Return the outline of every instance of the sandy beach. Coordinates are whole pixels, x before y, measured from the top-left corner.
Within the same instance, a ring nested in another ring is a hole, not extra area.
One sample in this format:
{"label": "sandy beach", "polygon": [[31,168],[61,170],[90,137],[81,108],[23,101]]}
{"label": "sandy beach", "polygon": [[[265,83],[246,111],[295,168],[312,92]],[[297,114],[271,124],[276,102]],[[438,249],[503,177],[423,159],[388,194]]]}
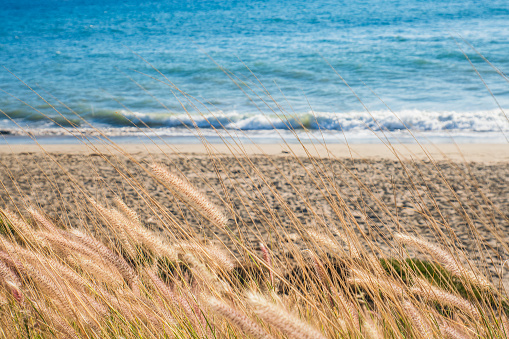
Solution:
{"label": "sandy beach", "polygon": [[[3,207],[23,206],[23,202],[39,206],[54,219],[68,227],[86,227],[89,216],[82,194],[87,194],[106,204],[115,196],[119,196],[139,213],[148,226],[163,230],[163,223],[143,200],[149,197],[157,201],[202,238],[216,241],[221,234],[188,211],[160,184],[143,170],[149,163],[158,162],[185,176],[214,202],[228,213],[223,201],[230,201],[235,208],[238,234],[255,248],[260,238],[277,250],[279,240],[274,234],[277,230],[267,231],[262,225],[268,220],[279,225],[288,235],[287,240],[299,244],[299,237],[294,230],[296,221],[287,218],[291,212],[302,225],[313,228],[317,221],[309,206],[332,227],[338,224],[337,216],[324,197],[324,190],[337,189],[331,196],[345,202],[351,224],[378,244],[383,252],[391,256],[391,231],[405,229],[417,231],[422,237],[432,240],[439,230],[447,232],[446,224],[455,230],[454,243],[471,259],[488,266],[491,274],[500,275],[501,263],[509,257],[502,243],[508,243],[509,217],[509,147],[505,145],[462,145],[428,146],[428,152],[437,162],[431,162],[417,145],[398,145],[397,149],[402,162],[384,145],[331,145],[327,150],[310,148],[311,159],[305,156],[306,152],[299,146],[265,145],[260,148],[247,146],[244,154],[235,151],[233,157],[224,146],[211,145],[219,154],[212,161],[202,145],[176,145],[172,147],[136,145],[121,145],[123,151],[106,147],[90,148],[86,146],[46,145],[44,149],[34,146],[13,145],[0,147],[0,198]],[[317,183],[316,177],[329,179]],[[430,215],[437,221],[430,222]]]}

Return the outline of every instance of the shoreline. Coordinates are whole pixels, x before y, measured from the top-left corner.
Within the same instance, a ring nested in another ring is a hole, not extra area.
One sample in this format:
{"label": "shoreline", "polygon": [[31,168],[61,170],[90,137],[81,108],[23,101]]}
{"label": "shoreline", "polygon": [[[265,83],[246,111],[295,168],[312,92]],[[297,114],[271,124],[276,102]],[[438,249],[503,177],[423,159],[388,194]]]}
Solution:
{"label": "shoreline", "polygon": [[[98,153],[113,154],[117,153],[140,154],[155,154],[204,156],[208,153],[207,149],[217,155],[242,155],[253,156],[257,155],[284,156],[292,156],[305,157],[310,156],[324,158],[380,159],[395,160],[399,157],[403,160],[429,160],[429,155],[436,161],[446,160],[460,162],[479,162],[486,163],[509,162],[509,144],[427,144],[423,145],[411,144],[396,144],[389,147],[383,144],[329,144],[325,147],[321,145],[305,144],[305,149],[299,144],[243,144],[241,150],[238,146],[221,144],[210,144],[206,147],[202,144],[138,144],[99,145],[56,144],[44,145],[26,145],[22,144],[0,145],[0,155],[29,153],[76,154],[94,154]],[[395,156],[394,149],[399,156]]]}

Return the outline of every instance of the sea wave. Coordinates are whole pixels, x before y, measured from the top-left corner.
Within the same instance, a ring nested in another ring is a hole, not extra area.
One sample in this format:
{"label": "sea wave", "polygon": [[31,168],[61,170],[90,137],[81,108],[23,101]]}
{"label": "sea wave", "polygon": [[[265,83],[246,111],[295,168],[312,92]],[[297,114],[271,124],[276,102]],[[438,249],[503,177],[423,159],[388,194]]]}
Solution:
{"label": "sea wave", "polygon": [[225,129],[249,131],[278,129],[283,130],[305,130],[359,131],[363,130],[386,131],[410,130],[415,131],[454,131],[489,132],[509,131],[509,120],[505,114],[499,110],[472,112],[436,112],[413,110],[394,112],[387,111],[327,113],[329,112],[310,113],[310,112],[292,115],[282,114],[258,114],[220,113],[201,115],[177,115],[122,112],[115,122],[120,126],[126,127],[134,124],[141,127],[146,126],[154,128],[162,127],[169,128],[178,128]]}
{"label": "sea wave", "polygon": [[291,115],[283,114],[247,114],[218,112],[200,115],[157,113],[116,112],[102,111],[86,117],[81,121],[74,117],[67,122],[61,117],[52,121],[31,118],[25,119],[18,111],[13,118],[28,123],[28,127],[32,129],[55,129],[56,124],[68,128],[72,126],[86,127],[90,123],[96,127],[111,129],[122,128],[128,130],[139,128],[166,129],[176,130],[183,129],[196,129],[255,131],[286,130],[312,130],[349,132],[372,131],[401,131],[406,130],[424,132],[502,132],[509,131],[509,119],[501,110],[467,112],[455,112],[451,111],[439,112],[412,110],[395,112],[384,111],[364,112],[344,112],[340,113],[318,112],[313,113],[309,112]]}

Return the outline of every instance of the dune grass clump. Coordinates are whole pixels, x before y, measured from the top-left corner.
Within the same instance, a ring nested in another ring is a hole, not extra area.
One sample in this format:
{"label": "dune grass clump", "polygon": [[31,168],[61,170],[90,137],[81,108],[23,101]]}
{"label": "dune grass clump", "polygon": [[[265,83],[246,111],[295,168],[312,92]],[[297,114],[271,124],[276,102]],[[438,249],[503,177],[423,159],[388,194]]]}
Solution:
{"label": "dune grass clump", "polygon": [[[172,221],[165,231],[157,232],[146,226],[140,216],[117,196],[112,202],[116,207],[107,207],[86,196],[89,218],[96,222],[86,228],[64,226],[55,222],[33,205],[17,212],[2,208],[0,247],[0,318],[3,337],[131,337],[231,338],[238,337],[265,338],[409,337],[432,338],[505,337],[508,310],[505,292],[500,290],[468,262],[464,262],[454,251],[419,237],[392,233],[392,256],[373,249],[375,242],[363,237],[348,220],[348,212],[337,210],[341,217],[335,224],[312,229],[294,220],[294,238],[279,248],[269,248],[261,238],[255,243],[241,239],[237,229],[242,223],[237,216],[227,217],[190,183],[176,177],[160,164],[146,169],[176,194],[181,209],[187,208],[224,240],[212,244],[213,239],[200,239],[185,222],[178,227],[173,223],[179,219],[163,206],[152,204],[150,208]],[[426,259],[410,258],[412,249],[430,256]],[[267,217],[265,228],[275,227]],[[276,236],[290,236],[284,232]],[[300,241],[305,247],[295,246]]]}

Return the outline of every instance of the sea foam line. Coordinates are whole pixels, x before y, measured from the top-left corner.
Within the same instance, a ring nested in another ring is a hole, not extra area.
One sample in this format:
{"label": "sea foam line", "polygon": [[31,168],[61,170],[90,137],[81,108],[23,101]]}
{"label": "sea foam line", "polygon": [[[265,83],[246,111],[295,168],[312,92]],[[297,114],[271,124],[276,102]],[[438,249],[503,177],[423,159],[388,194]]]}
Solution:
{"label": "sea foam line", "polygon": [[[106,122],[102,119],[89,121],[107,134],[113,134],[126,135],[140,132],[138,128],[147,126],[153,129],[155,133],[167,132],[171,134],[192,133],[196,126],[201,129],[210,130],[215,129],[220,130],[224,129],[234,131],[257,131],[288,130],[293,129],[297,130],[355,132],[386,131],[395,132],[409,130],[416,132],[473,132],[477,133],[490,132],[509,132],[509,121],[500,111],[456,112],[449,111],[443,112],[436,112],[413,110],[407,110],[394,113],[386,111],[375,111],[370,114],[363,112],[330,113],[326,112],[314,113],[305,113],[284,117],[275,115],[230,113],[219,112],[214,114],[198,115],[193,115],[158,113],[131,113],[123,112],[117,113],[117,119],[111,119]],[[26,124],[31,133],[56,135],[69,133],[47,122],[42,124]],[[24,133],[16,128],[3,128],[4,133],[19,134]],[[80,128],[86,133],[93,133],[91,128]]]}

